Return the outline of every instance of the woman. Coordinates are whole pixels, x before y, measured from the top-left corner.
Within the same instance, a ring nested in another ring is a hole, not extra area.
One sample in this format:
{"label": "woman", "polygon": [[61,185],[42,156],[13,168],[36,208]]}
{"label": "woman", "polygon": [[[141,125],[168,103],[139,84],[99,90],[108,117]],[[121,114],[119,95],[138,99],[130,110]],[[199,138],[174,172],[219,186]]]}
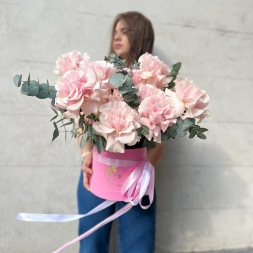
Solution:
{"label": "woman", "polygon": [[[113,24],[110,48],[110,54],[114,53],[126,60],[126,66],[129,66],[143,54],[147,52],[152,53],[154,38],[154,34],[151,22],[144,16],[137,12],[126,12],[116,16]],[[154,253],[155,229],[155,217],[156,199],[147,210],[143,210],[139,205],[135,206],[125,214],[119,217],[118,221],[119,227],[119,253]],[[91,143],[86,143],[85,147],[81,150],[83,161],[82,170],[78,187],[78,207],[80,215],[86,213],[104,201],[92,194],[89,190],[90,177],[92,176],[92,147]],[[111,222],[98,230],[80,242],[80,253],[108,253],[110,231],[111,227]],[[79,225],[79,234],[82,234],[115,212],[115,206],[110,206],[104,210],[87,218],[81,219]],[[147,150],[147,158],[152,164],[155,167],[160,159],[164,149],[164,143],[156,144],[156,148]],[[123,202],[117,202],[116,207],[118,209],[122,208],[127,203]],[[142,201],[147,201],[144,197]]]}

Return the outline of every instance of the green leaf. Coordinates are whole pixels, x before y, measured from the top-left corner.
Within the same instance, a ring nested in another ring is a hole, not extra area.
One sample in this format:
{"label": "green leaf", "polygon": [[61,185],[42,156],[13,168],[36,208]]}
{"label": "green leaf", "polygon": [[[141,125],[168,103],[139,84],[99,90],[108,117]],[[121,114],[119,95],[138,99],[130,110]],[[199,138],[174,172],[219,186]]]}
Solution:
{"label": "green leaf", "polygon": [[177,134],[177,126],[178,125],[174,124],[169,128],[169,133],[172,138],[175,138]]}
{"label": "green leaf", "polygon": [[167,87],[168,89],[172,89],[175,85],[174,80],[170,82]]}
{"label": "green leaf", "polygon": [[195,124],[195,119],[193,118],[187,118],[183,120],[183,124],[186,126],[191,126]]}
{"label": "green leaf", "polygon": [[51,106],[51,108],[58,117],[58,112],[53,108]]}
{"label": "green leaf", "polygon": [[73,122],[68,122],[64,124],[59,127],[62,127],[73,124]]}
{"label": "green leaf", "polygon": [[42,83],[40,84],[39,85],[39,92],[36,96],[37,98],[42,99],[48,98],[49,94],[49,90],[47,89],[49,89],[48,84]]}
{"label": "green leaf", "polygon": [[56,97],[56,91],[55,86],[49,86],[49,96],[48,97],[52,99]]}
{"label": "green leaf", "polygon": [[71,131],[72,134],[71,138],[76,137],[77,133],[76,129],[76,125],[74,124],[73,123],[73,127]]}
{"label": "green leaf", "polygon": [[56,139],[59,135],[59,131],[56,123],[54,122],[53,122],[55,129],[53,133],[53,137],[52,140],[53,142],[55,138]]}
{"label": "green leaf", "polygon": [[26,81],[22,84],[21,89],[21,93],[25,95],[28,95],[29,91],[29,89],[28,82]]}
{"label": "green leaf", "polygon": [[118,90],[120,94],[124,94],[129,92],[133,89],[130,87],[122,86],[118,88]]}
{"label": "green leaf", "polygon": [[187,132],[183,130],[185,129],[184,125],[180,125],[178,126],[176,132],[177,130],[177,135],[180,137],[182,137],[186,135],[187,133]]}
{"label": "green leaf", "polygon": [[30,84],[28,91],[28,95],[31,96],[35,96],[39,94],[39,85],[37,81],[33,80],[32,81],[31,79]]}
{"label": "green leaf", "polygon": [[180,69],[182,64],[180,63],[182,62],[179,62],[175,64],[172,66],[172,69],[178,72]]}
{"label": "green leaf", "polygon": [[87,140],[87,133],[83,133],[82,136],[80,144],[81,149],[82,147],[83,149]]}
{"label": "green leaf", "polygon": [[115,74],[109,78],[109,83],[116,87],[118,87],[122,86],[125,79],[125,76],[121,73],[117,73]]}
{"label": "green leaf", "polygon": [[134,99],[134,97],[129,95],[125,95],[124,98],[125,102],[132,102]]}
{"label": "green leaf", "polygon": [[132,64],[132,69],[136,69],[139,70],[140,68],[140,63],[135,60],[133,66]]}
{"label": "green leaf", "polygon": [[68,110],[62,109],[64,108],[59,108],[59,109],[62,115],[63,114]]}
{"label": "green leaf", "polygon": [[196,130],[196,129],[200,129],[200,126],[198,125],[192,125],[191,127]]}
{"label": "green leaf", "polygon": [[204,134],[200,133],[196,135],[198,136],[196,137],[199,137],[201,139],[206,139],[206,136]]}
{"label": "green leaf", "polygon": [[28,79],[27,83],[28,81],[28,86],[30,86],[30,72],[28,78]]}
{"label": "green leaf", "polygon": [[56,115],[49,121],[52,121],[58,117],[58,115]]}
{"label": "green leaf", "polygon": [[197,131],[195,132],[199,133],[203,133],[209,130],[205,128],[200,128],[195,130]]}
{"label": "green leaf", "polygon": [[135,94],[139,92],[139,89],[135,88],[132,88],[131,91],[131,93]]}
{"label": "green leaf", "polygon": [[143,130],[143,133],[146,135],[150,134],[149,133],[149,127],[148,127],[145,125],[141,125]]}
{"label": "green leaf", "polygon": [[113,64],[115,68],[119,69],[123,69],[125,65],[125,60],[124,60],[120,58],[116,54],[112,54],[108,57],[104,57],[106,58],[104,60]]}
{"label": "green leaf", "polygon": [[22,74],[20,75],[15,75],[13,79],[14,83],[17,87],[20,87],[22,79]]}
{"label": "green leaf", "polygon": [[133,81],[131,77],[127,75],[125,82],[126,86],[131,87],[134,85],[133,82]]}
{"label": "green leaf", "polygon": [[154,142],[153,137],[150,142],[147,138],[145,138],[143,143],[143,147],[147,147],[149,149],[151,148],[155,148],[156,144],[156,142]]}
{"label": "green leaf", "polygon": [[176,71],[172,69],[170,73],[170,76],[176,76],[177,74],[177,72]]}
{"label": "green leaf", "polygon": [[194,137],[196,134],[197,133],[193,130],[191,131],[190,132],[189,138],[191,139],[192,138],[194,138]]}
{"label": "green leaf", "polygon": [[105,138],[102,136],[101,137],[103,149],[104,151],[106,148],[107,142]]}
{"label": "green leaf", "polygon": [[78,120],[79,129],[80,127],[83,131],[84,125],[84,115],[80,115],[79,122]]}
{"label": "green leaf", "polygon": [[55,98],[52,98],[51,102],[51,106],[55,106]]}
{"label": "green leaf", "polygon": [[100,136],[98,135],[96,135],[96,142],[97,150],[99,154],[103,151],[103,144]]}
{"label": "green leaf", "polygon": [[161,140],[164,141],[168,141],[170,139],[170,135],[169,130],[168,128],[166,131],[161,133]]}
{"label": "green leaf", "polygon": [[179,126],[183,124],[183,120],[181,118],[177,118],[177,120],[176,125]]}

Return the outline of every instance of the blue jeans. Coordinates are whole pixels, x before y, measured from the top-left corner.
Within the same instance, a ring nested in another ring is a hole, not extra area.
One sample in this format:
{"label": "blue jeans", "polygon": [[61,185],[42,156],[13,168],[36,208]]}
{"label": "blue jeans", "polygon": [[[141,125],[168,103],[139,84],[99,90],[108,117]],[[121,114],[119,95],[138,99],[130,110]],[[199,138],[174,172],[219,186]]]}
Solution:
{"label": "blue jeans", "polygon": [[[154,253],[155,235],[155,224],[156,202],[156,196],[151,206],[146,210],[142,209],[139,205],[132,207],[129,211],[118,218],[118,228],[119,238],[118,247],[120,253]],[[87,237],[80,241],[80,249],[79,253],[108,253],[109,247],[109,239],[111,226],[110,222]],[[83,174],[81,173],[77,190],[78,210],[81,215],[86,213],[104,201],[104,199],[101,199],[85,189],[83,185]],[[115,205],[112,205],[101,211],[100,212],[84,218],[80,219],[79,224],[79,236],[115,212]],[[122,208],[127,203],[123,202],[116,202],[116,208],[118,209]],[[143,204],[148,203],[148,199],[147,196],[143,198]]]}

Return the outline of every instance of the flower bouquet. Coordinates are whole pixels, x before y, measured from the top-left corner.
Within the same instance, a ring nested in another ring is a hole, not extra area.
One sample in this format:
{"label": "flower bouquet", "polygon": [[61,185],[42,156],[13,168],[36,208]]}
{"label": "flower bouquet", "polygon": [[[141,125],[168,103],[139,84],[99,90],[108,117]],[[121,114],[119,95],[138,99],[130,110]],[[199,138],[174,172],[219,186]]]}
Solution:
{"label": "flower bouquet", "polygon": [[69,131],[72,137],[79,137],[82,148],[88,140],[93,144],[93,174],[91,178],[90,186],[93,193],[108,200],[123,200],[134,205],[141,203],[141,199],[145,194],[149,195],[151,205],[153,199],[154,183],[154,168],[146,159],[146,150],[154,147],[159,143],[173,139],[177,136],[182,137],[189,133],[189,138],[198,137],[205,140],[207,128],[201,128],[198,124],[210,114],[207,108],[209,101],[208,93],[196,86],[191,80],[176,78],[181,67],[181,63],[174,64],[171,69],[156,57],[148,53],[144,54],[129,68],[125,68],[125,61],[113,54],[101,61],[90,62],[89,55],[74,51],[60,56],[57,61],[54,73],[59,76],[55,86],[30,79],[30,74],[27,81],[22,81],[22,75],[14,76],[14,82],[17,87],[21,87],[21,93],[30,96],[35,96],[40,99],[51,98],[51,106],[56,115],[52,119],[54,125],[53,140],[58,137],[61,127],[65,128],[65,136]]}

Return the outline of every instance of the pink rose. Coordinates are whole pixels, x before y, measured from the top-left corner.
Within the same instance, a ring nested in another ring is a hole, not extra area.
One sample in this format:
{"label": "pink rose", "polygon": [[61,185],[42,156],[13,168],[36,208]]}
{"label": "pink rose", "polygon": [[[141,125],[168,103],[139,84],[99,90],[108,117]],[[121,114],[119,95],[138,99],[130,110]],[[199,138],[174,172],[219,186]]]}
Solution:
{"label": "pink rose", "polygon": [[149,84],[143,85],[139,88],[139,92],[136,94],[141,97],[141,101],[142,100],[155,94],[159,94],[163,93],[163,91],[159,89],[152,85]]}
{"label": "pink rose", "polygon": [[161,141],[161,131],[165,132],[167,128],[176,122],[177,117],[175,114],[174,102],[161,91],[161,93],[158,93],[145,98],[140,104],[138,110],[140,119],[139,122],[143,125],[147,126],[149,129],[149,135],[146,135],[146,139],[150,140],[154,137],[154,141],[160,143]]}
{"label": "pink rose", "polygon": [[100,112],[99,121],[93,123],[93,127],[98,135],[104,136],[107,142],[106,150],[114,152],[124,153],[124,144],[131,145],[137,144],[135,143],[140,140],[140,136],[137,135],[136,129],[141,127],[137,119],[137,113],[123,101],[118,101],[116,102],[110,102],[106,104],[101,105],[99,109]]}
{"label": "pink rose", "polygon": [[[186,79],[182,79],[180,80],[176,80],[175,83],[175,92],[172,91],[167,89],[165,91],[166,94],[175,100],[177,100],[177,104],[178,112],[179,116],[183,119],[190,117],[190,118],[194,118],[200,120],[197,122],[199,122],[208,116],[209,116],[209,111],[205,109],[208,106],[209,102],[209,97],[207,93],[203,90],[202,90],[198,87],[191,81]],[[187,111],[184,113],[185,109]]]}
{"label": "pink rose", "polygon": [[81,108],[83,107],[83,103],[85,99],[99,100],[99,93],[98,96],[94,90],[96,83],[96,76],[95,72],[91,69],[86,69],[86,71],[82,70],[74,70],[66,72],[62,77],[57,80],[55,87],[57,92],[56,97],[55,103],[57,107],[62,108],[67,110],[64,116],[73,118],[77,117]]}
{"label": "pink rose", "polygon": [[134,84],[137,88],[144,84],[149,84],[153,85],[158,88],[163,90],[168,84],[171,81],[172,77],[167,77],[170,73],[168,66],[158,59],[158,57],[147,53],[145,53],[140,57],[138,61],[140,62],[140,69],[138,70],[133,70],[133,78]]}
{"label": "pink rose", "polygon": [[64,54],[58,57],[54,71],[55,74],[58,75],[62,75],[67,71],[71,70],[75,70],[79,68],[80,64],[81,60],[82,61],[86,62],[89,58],[90,57],[86,54],[85,53],[83,57],[81,54],[81,53],[75,50],[73,50],[73,51],[66,54]]}
{"label": "pink rose", "polygon": [[122,94],[119,93],[118,89],[114,89],[113,92],[109,97],[109,101],[112,102],[120,101],[124,101],[124,99],[122,95]]}
{"label": "pink rose", "polygon": [[92,69],[93,68],[97,75],[98,80],[101,82],[102,88],[104,85],[109,88],[114,89],[115,87],[108,82],[108,79],[113,75],[116,73],[116,69],[113,66],[113,64],[111,64],[105,61],[97,61],[91,64]]}

